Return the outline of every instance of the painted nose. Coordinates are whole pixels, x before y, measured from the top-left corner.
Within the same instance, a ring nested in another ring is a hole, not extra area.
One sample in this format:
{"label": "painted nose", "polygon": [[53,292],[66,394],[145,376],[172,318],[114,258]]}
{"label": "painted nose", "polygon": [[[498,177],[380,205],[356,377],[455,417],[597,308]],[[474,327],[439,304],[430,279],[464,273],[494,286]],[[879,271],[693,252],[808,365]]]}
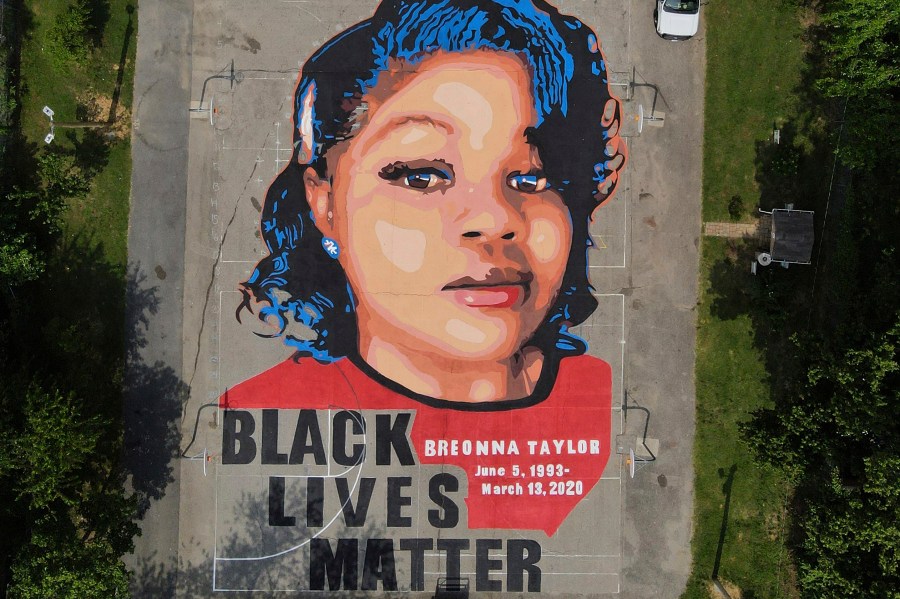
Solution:
{"label": "painted nose", "polygon": [[461,237],[465,239],[488,241],[503,240],[513,240],[521,236],[524,224],[523,214],[503,194],[496,191],[492,193],[479,193],[471,191],[472,200],[468,204],[461,220]]}

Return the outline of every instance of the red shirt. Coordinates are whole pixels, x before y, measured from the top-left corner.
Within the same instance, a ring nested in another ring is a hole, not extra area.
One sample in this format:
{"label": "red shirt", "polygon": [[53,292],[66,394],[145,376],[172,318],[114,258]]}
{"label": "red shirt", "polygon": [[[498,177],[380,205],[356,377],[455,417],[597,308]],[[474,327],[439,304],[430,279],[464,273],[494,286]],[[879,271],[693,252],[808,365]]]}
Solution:
{"label": "red shirt", "polygon": [[437,400],[409,393],[364,366],[347,359],[324,365],[310,359],[289,359],[229,390],[219,400],[224,409],[255,409],[259,408],[310,409],[387,410],[415,413],[409,436],[419,464],[442,464],[462,468],[468,480],[468,525],[470,529],[489,528],[545,531],[552,536],[575,506],[592,490],[605,469],[610,453],[611,397],[611,369],[606,362],[589,356],[568,357],[560,360],[555,377],[543,376],[533,397],[520,400],[475,404]]}

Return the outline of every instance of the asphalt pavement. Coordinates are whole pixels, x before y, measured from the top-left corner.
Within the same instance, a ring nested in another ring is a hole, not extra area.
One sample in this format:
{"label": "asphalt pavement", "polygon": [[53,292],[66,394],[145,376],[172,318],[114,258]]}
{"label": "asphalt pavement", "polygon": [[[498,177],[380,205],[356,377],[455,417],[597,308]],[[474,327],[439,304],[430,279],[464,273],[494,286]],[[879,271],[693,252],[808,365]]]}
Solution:
{"label": "asphalt pavement", "polygon": [[135,575],[132,587],[134,597],[175,597],[178,570],[179,494],[178,460],[182,406],[187,391],[182,381],[182,320],[185,220],[188,154],[188,116],[193,8],[191,0],[156,0],[140,3],[133,114],[131,203],[128,244],[127,347],[128,354],[124,415],[126,432],[124,460],[130,475],[130,487],[138,494],[142,513],[140,537],[135,540],[135,552],[124,559]]}

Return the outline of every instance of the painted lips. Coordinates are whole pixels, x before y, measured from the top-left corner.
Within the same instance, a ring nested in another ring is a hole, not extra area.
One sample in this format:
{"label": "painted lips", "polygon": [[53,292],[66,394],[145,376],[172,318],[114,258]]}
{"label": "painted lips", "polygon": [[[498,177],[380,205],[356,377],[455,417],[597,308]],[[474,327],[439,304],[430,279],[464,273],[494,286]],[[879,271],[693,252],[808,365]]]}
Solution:
{"label": "painted lips", "polygon": [[512,306],[523,294],[524,288],[519,285],[509,285],[507,286],[479,287],[457,289],[452,293],[457,302],[470,307],[483,307],[504,308]]}
{"label": "painted lips", "polygon": [[529,272],[523,272],[510,269],[492,269],[485,277],[477,279],[470,277],[461,278],[445,286],[443,291],[451,291],[453,297],[458,303],[468,307],[479,308],[506,308],[526,299],[534,276]]}

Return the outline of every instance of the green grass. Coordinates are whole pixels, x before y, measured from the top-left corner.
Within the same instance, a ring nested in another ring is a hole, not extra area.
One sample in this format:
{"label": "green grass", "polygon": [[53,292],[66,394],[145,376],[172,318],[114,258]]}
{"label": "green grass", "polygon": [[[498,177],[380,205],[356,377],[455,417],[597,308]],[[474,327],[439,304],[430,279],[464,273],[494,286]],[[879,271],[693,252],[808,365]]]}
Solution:
{"label": "green grass", "polygon": [[[68,0],[26,0],[26,13],[30,12],[31,27],[26,28],[22,52],[21,77],[23,88],[21,122],[23,134],[37,152],[47,151],[43,139],[49,130],[49,121],[40,110],[46,105],[54,109],[56,121],[70,122],[79,120],[78,108],[79,100],[88,91],[109,98],[113,96],[122,62],[123,49],[126,50],[119,105],[130,108],[132,102],[137,13],[130,14],[126,8],[137,3],[123,0],[110,0],[108,4],[108,18],[103,26],[102,42],[94,49],[88,62],[83,65],[59,65],[53,61],[49,49],[48,34],[57,16],[69,7]],[[93,245],[101,245],[108,262],[124,268],[127,257],[127,223],[130,193],[131,158],[129,140],[123,139],[108,144],[108,155],[105,149],[98,152],[96,160],[89,160],[96,170],[91,190],[86,198],[71,202],[66,217],[65,232],[68,239],[77,236]],[[81,129],[57,129],[51,149],[70,152],[90,134]],[[101,8],[104,2],[95,2]],[[90,159],[91,153],[83,153]]]}
{"label": "green grass", "polygon": [[127,260],[127,235],[130,200],[131,150],[129,140],[121,140],[110,153],[108,165],[94,177],[91,191],[85,200],[73,202],[67,215],[65,233],[69,238],[81,234],[94,245],[100,245],[103,253],[111,265],[124,266]]}
{"label": "green grass", "polygon": [[750,411],[769,402],[769,379],[763,354],[755,345],[754,323],[739,303],[747,300],[716,292],[710,281],[712,272],[735,269],[726,259],[726,242],[718,239],[705,239],[703,245],[701,302],[699,307],[696,376],[697,393],[696,432],[694,454],[695,496],[693,552],[694,566],[685,599],[708,598],[707,585],[714,568],[725,504],[724,488],[730,471],[735,468],[718,578],[731,582],[742,590],[742,597],[790,597],[791,577],[790,562],[784,544],[786,531],[785,508],[789,489],[777,474],[757,466],[745,445],[741,442],[737,424],[748,419]]}
{"label": "green grass", "polygon": [[[771,374],[767,369],[777,348],[767,343],[770,331],[757,331],[759,282],[748,274],[752,248],[728,245],[724,240],[705,238],[702,245],[696,375],[697,394],[696,433],[694,450],[695,494],[692,574],[682,599],[710,598],[709,582],[715,566],[726,501],[725,486],[733,470],[728,513],[718,572],[719,579],[729,582],[746,599],[793,597],[797,596],[787,541],[787,511],[791,490],[781,475],[756,465],[737,428],[754,409],[771,403]],[[707,52],[703,192],[703,221],[729,221],[728,202],[734,194],[742,197],[748,213],[755,213],[758,205],[783,200],[805,190],[794,185],[780,195],[781,180],[772,177],[772,158],[781,150],[770,145],[773,124],[793,126],[787,143],[796,145],[804,156],[804,135],[809,121],[799,90],[804,60],[802,10],[787,0],[763,0],[757,3],[711,2],[706,6]]]}
{"label": "green grass", "polygon": [[750,211],[754,212],[759,199],[759,187],[755,177],[756,143],[771,139],[774,121],[780,124],[795,115],[799,107],[793,92],[799,82],[803,56],[802,31],[796,6],[786,0],[763,0],[759,2],[711,2],[705,7],[707,47],[703,196],[703,221],[728,221],[728,201],[734,195],[740,195]]}

